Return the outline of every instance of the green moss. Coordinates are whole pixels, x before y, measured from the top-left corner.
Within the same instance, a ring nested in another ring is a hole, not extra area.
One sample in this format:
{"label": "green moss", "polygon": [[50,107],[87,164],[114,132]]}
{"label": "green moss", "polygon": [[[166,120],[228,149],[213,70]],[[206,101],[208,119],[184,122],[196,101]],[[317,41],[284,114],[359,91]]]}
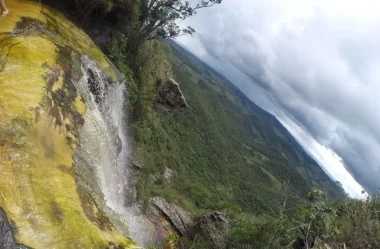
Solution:
{"label": "green moss", "polygon": [[107,230],[111,231],[114,227],[105,214],[97,205],[93,196],[93,193],[90,193],[85,190],[79,186],[78,188],[78,192],[79,196],[81,199],[82,207],[88,219],[92,222],[96,224],[99,228],[103,230]]}

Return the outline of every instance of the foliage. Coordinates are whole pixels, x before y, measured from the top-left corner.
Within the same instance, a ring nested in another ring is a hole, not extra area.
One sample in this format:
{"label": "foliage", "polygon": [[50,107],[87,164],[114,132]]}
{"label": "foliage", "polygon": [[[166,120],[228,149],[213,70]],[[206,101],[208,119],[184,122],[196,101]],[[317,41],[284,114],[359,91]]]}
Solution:
{"label": "foliage", "polygon": [[336,214],[330,226],[329,231],[328,244],[335,247],[343,245],[343,242],[349,248],[355,249],[364,248],[380,248],[380,219],[379,215],[380,211],[380,195],[376,194],[365,198],[364,200],[345,200],[338,203],[336,210]]}
{"label": "foliage", "polygon": [[[222,1],[218,0],[202,1],[193,8],[187,2],[168,0],[96,0],[76,0],[80,11],[87,12],[84,16],[88,18],[100,9],[117,17],[120,31],[107,47],[107,55],[127,78],[128,102],[134,158],[142,162],[143,169],[139,177],[138,188],[139,198],[145,200],[152,196],[161,196],[184,207],[193,213],[200,215],[209,210],[225,210],[231,216],[231,222],[227,230],[214,230],[222,235],[226,248],[271,248],[296,248],[296,243],[301,243],[301,248],[323,247],[327,243],[332,248],[379,248],[380,234],[379,220],[380,201],[378,196],[369,196],[364,201],[344,199],[336,204],[326,199],[345,196],[341,184],[331,181],[315,161],[308,156],[290,134],[275,118],[258,107],[223,76],[174,43],[160,43],[156,38],[173,37],[194,32],[191,28],[180,30],[175,21],[192,16],[200,8],[209,7]],[[162,115],[151,111],[156,94],[156,82],[172,75],[179,81],[190,108],[170,115]],[[192,238],[180,238],[187,248],[214,248],[210,241],[200,234]],[[163,175],[169,169],[174,171],[173,177],[169,182]],[[161,247],[166,247],[168,243],[179,238],[170,238]]]}
{"label": "foliage", "polygon": [[149,114],[152,110],[152,105],[156,95],[156,85],[157,81],[166,81],[171,73],[171,67],[165,55],[165,51],[170,51],[170,47],[166,46],[155,40],[144,42],[138,49],[135,59],[127,64],[127,61],[132,59],[126,55],[126,43],[129,42],[125,39],[113,39],[107,50],[107,55],[115,64],[118,68],[126,77],[126,82],[128,90],[128,107],[129,117],[132,119],[146,119]]}
{"label": "foliage", "polygon": [[[167,44],[147,43],[145,48],[139,51],[141,68],[137,77],[130,76],[135,80],[136,93],[129,93],[138,100],[129,104],[134,109],[146,110],[142,113],[135,114],[131,122],[131,133],[133,137],[134,157],[143,163],[144,167],[139,177],[138,190],[141,199],[158,195],[178,204],[199,215],[208,210],[225,210],[230,214],[231,220],[228,230],[216,230],[224,240],[225,248],[260,248],[264,249],[299,248],[379,248],[380,234],[379,220],[380,200],[378,196],[369,197],[364,200],[343,199],[336,202],[327,197],[345,197],[340,184],[332,181],[302,149],[276,120],[249,101],[225,79],[173,43],[170,48]],[[165,55],[169,58],[174,75],[180,83],[190,108],[170,115],[162,115],[151,111],[155,80],[159,77],[165,77],[171,70]],[[215,248],[207,238],[199,234],[193,238],[177,238],[187,248]],[[163,175],[168,168],[175,171],[170,182]],[[112,59],[123,64],[124,59],[116,56]],[[122,47],[116,44],[110,48],[116,50]]]}
{"label": "foliage", "polygon": [[[138,159],[144,167],[139,177],[138,190],[141,199],[159,195],[179,204],[196,213],[206,210],[228,210],[235,215],[245,212],[257,215],[264,214],[275,214],[278,201],[287,196],[287,205],[294,206],[307,200],[306,196],[313,185],[324,190],[324,198],[340,196],[342,191],[301,148],[277,120],[250,101],[227,80],[197,60],[192,55],[171,43],[171,50],[166,43],[165,48],[160,46],[161,50],[166,52],[171,64],[175,79],[180,83],[183,92],[190,107],[170,115],[165,115],[147,111],[144,116],[138,115],[132,120],[130,133],[133,139],[134,157]],[[175,172],[170,182],[163,176],[168,167]],[[152,104],[150,100],[143,103],[149,108]],[[290,183],[290,191],[285,191]]]}
{"label": "foliage", "polygon": [[[227,248],[291,248],[293,242],[297,237],[309,244],[329,239],[332,244],[331,226],[334,222],[332,209],[323,202],[328,197],[344,196],[340,185],[331,181],[315,162],[308,156],[274,117],[266,113],[250,101],[227,80],[175,44],[161,44],[155,41],[145,43],[138,52],[137,73],[129,73],[125,63],[126,58],[120,50],[126,47],[119,44],[127,40],[115,41],[109,49],[110,56],[129,78],[129,98],[131,130],[133,141],[133,157],[144,165],[139,177],[138,188],[139,198],[143,200],[151,196],[161,196],[186,208],[194,214],[200,214],[208,210],[226,210],[232,219],[228,232],[221,231]],[[164,78],[172,74],[172,69],[191,108],[168,115],[162,115],[151,111],[155,95],[155,84],[159,78]],[[181,237],[182,242],[189,248],[213,248],[208,239],[200,235],[191,240]],[[168,168],[175,172],[170,182],[163,176]],[[261,217],[259,221],[253,217]]]}
{"label": "foliage", "polygon": [[[240,216],[232,219],[229,227],[227,231],[223,230],[215,231],[215,233],[219,233],[224,235],[225,243],[225,248],[230,248],[249,249],[253,248],[268,249],[292,249],[308,249],[312,248],[323,249],[346,249],[344,248],[356,249],[379,248],[380,238],[380,222],[379,218],[380,206],[380,195],[373,195],[361,200],[349,199],[343,199],[336,202],[329,201],[325,201],[321,198],[317,198],[310,200],[308,204],[304,204],[294,208],[289,208],[285,206],[285,210],[276,209],[279,215],[282,211],[285,215],[270,216],[266,215],[259,220],[248,216]],[[315,189],[309,194],[316,196],[319,190]],[[216,247],[210,246],[207,248],[214,248]],[[197,244],[197,240],[192,243]],[[202,241],[198,237],[198,241]]]}
{"label": "foliage", "polygon": [[[166,38],[173,38],[194,33],[195,31],[192,27],[180,28],[177,21],[184,20],[196,14],[199,9],[211,7],[222,2],[222,0],[200,0],[191,5],[189,1],[181,0],[67,0],[64,7],[71,12],[75,12],[78,19],[87,26],[96,25],[103,22],[107,27],[105,34],[112,34],[112,39],[121,40],[125,41],[118,41],[119,45],[125,46],[121,49],[125,50],[124,56],[133,57],[125,61],[127,66],[131,62],[136,63],[135,59],[139,59],[136,53],[145,41]],[[43,0],[51,5],[55,5],[58,9],[63,7],[58,4],[48,0]],[[134,73],[135,68],[131,68]],[[57,2],[64,2],[62,0]]]}
{"label": "foliage", "polygon": [[284,219],[275,219],[271,217],[267,217],[265,221],[260,224],[256,224],[242,220],[235,220],[226,238],[227,242],[227,248],[245,248],[280,249],[287,248],[292,241],[291,233],[288,229],[288,222]]}
{"label": "foliage", "polygon": [[135,30],[138,34],[140,42],[153,39],[172,38],[187,34],[191,34],[196,31],[190,27],[181,29],[177,23],[180,20],[184,20],[196,14],[199,9],[211,7],[222,2],[222,0],[200,0],[196,3],[191,5],[189,1],[181,0],[70,0],[68,4],[74,5],[78,15],[80,15],[81,19],[89,21],[94,18],[113,16],[110,18],[123,26],[131,26],[131,22],[138,21],[139,27]]}
{"label": "foliage", "polygon": [[202,0],[192,7],[188,1],[176,0],[142,0],[141,31],[141,40],[161,38],[176,37],[186,34],[191,34],[196,31],[190,27],[181,30],[176,22],[178,19],[183,20],[195,14],[198,9],[209,7],[222,2],[222,0]]}

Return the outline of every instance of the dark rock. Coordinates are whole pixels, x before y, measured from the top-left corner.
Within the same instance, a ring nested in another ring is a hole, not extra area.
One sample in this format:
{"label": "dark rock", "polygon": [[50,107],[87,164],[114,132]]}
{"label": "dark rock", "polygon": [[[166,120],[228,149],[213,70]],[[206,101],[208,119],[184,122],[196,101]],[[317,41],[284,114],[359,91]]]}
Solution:
{"label": "dark rock", "polygon": [[93,28],[89,30],[90,35],[93,39],[94,43],[104,51],[106,51],[108,45],[110,44],[114,30],[110,26],[103,23],[98,22]]}
{"label": "dark rock", "polygon": [[214,222],[221,222],[227,224],[229,223],[228,217],[227,219],[222,212],[216,211],[214,212],[207,217],[212,220]]}
{"label": "dark rock", "polygon": [[200,236],[206,239],[212,246],[212,248],[226,248],[225,239],[220,231],[220,228],[227,229],[229,221],[229,219],[221,212],[216,211],[208,215],[205,215],[198,219],[195,223],[192,229],[191,240],[199,236]]}
{"label": "dark rock", "polygon": [[129,175],[130,175],[135,178],[137,178],[138,175],[142,169],[142,167],[139,163],[135,162],[131,162],[130,164],[131,166],[128,171]]}
{"label": "dark rock", "polygon": [[293,249],[301,249],[314,248],[315,242],[315,240],[313,236],[303,229],[300,229],[301,235],[302,236],[299,236],[293,241],[292,246]]}
{"label": "dark rock", "polygon": [[157,208],[159,211],[166,219],[172,226],[173,229],[181,236],[189,236],[190,234],[190,229],[192,225],[192,220],[189,213],[175,204],[168,203],[167,201],[160,197],[156,197],[151,199],[153,206]]}
{"label": "dark rock", "polygon": [[117,138],[117,142],[116,140],[117,150],[117,154],[118,156],[121,152],[123,148],[123,144],[121,139],[118,135]]}
{"label": "dark rock", "polygon": [[114,242],[110,241],[109,244],[109,246],[105,248],[108,249],[124,249],[124,247],[120,245],[121,246],[117,246]]}
{"label": "dark rock", "polygon": [[140,171],[142,168],[142,167],[138,162],[133,161],[132,163],[131,161],[131,165],[136,171]]}
{"label": "dark rock", "polygon": [[214,211],[213,213],[206,215],[205,215],[198,219],[195,223],[195,227],[200,226],[204,224],[211,224],[218,223],[229,224],[229,220],[225,215],[224,213],[218,211]]}
{"label": "dark rock", "polygon": [[157,84],[157,92],[156,99],[154,105],[154,110],[161,113],[170,113],[180,108],[187,108],[188,106],[184,97],[180,89],[179,84],[173,79],[171,79],[166,82],[158,81]]}
{"label": "dark rock", "polygon": [[314,246],[314,240],[312,240],[312,241],[308,243],[309,244],[308,247],[306,242],[304,238],[297,237],[297,238],[294,242],[293,240],[292,248],[295,249],[302,249],[313,248]]}
{"label": "dark rock", "polygon": [[24,245],[20,244],[17,243],[14,238],[12,232],[12,227],[9,223],[6,215],[4,210],[0,207],[0,248],[5,249],[30,249],[30,248]]}
{"label": "dark rock", "polygon": [[87,70],[88,78],[88,85],[91,92],[94,96],[95,97],[95,101],[98,105],[101,102],[102,98],[102,91],[98,82],[98,80],[94,72],[90,69]]}
{"label": "dark rock", "polygon": [[[90,68],[88,68],[87,71],[88,78],[87,79],[88,84],[90,92],[92,93],[94,97],[97,104],[101,103],[104,97],[105,91],[107,89],[102,89],[102,87],[106,87],[111,83],[112,83],[108,76],[103,72],[98,72],[94,71]],[[99,82],[105,82],[105,86],[104,86]]]}
{"label": "dark rock", "polygon": [[130,207],[135,203],[137,195],[137,190],[136,188],[138,176],[139,173],[142,168],[137,162],[132,161],[126,171],[125,175],[126,179],[126,183],[124,191],[125,194],[124,199],[124,203],[126,207]]}

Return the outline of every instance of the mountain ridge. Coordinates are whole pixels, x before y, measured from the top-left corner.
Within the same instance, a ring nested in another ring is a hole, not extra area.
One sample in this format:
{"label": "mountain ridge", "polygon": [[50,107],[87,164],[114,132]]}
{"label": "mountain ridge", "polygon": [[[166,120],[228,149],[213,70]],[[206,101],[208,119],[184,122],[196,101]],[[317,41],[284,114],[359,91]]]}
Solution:
{"label": "mountain ridge", "polygon": [[[152,113],[145,119],[139,119],[132,123],[132,131],[134,143],[134,150],[143,167],[139,177],[138,192],[141,197],[161,196],[184,207],[193,213],[209,210],[240,210],[247,213],[258,214],[273,213],[276,200],[283,199],[287,188],[291,186],[290,207],[306,201],[306,196],[314,186],[322,190],[327,198],[333,199],[344,195],[342,189],[328,177],[318,164],[308,155],[278,120],[271,114],[260,108],[230,82],[220,77],[204,63],[173,42],[166,42],[161,45],[170,63],[174,78],[179,84],[187,102],[188,108],[177,111],[170,115]],[[164,176],[168,172],[172,172],[173,177],[169,182]]]}
{"label": "mountain ridge", "polygon": [[[176,47],[177,50],[181,50],[189,54],[200,63],[208,70],[209,70],[220,78],[224,84],[224,86],[237,95],[242,101],[242,105],[246,108],[251,108],[253,112],[259,114],[260,117],[265,119],[268,123],[272,124],[275,128],[281,131],[286,137],[292,146],[296,147],[300,151],[308,156],[311,163],[321,168],[325,177],[327,177],[331,184],[336,185],[336,182],[324,171],[323,167],[319,165],[315,159],[310,155],[305,150],[292,135],[274,115],[266,111],[262,108],[258,106],[255,102],[250,99],[234,84],[225,76],[210,65],[203,61],[198,57],[190,51],[173,40],[169,40],[167,41],[172,47]],[[194,70],[196,70],[196,68],[190,64],[186,64]]]}

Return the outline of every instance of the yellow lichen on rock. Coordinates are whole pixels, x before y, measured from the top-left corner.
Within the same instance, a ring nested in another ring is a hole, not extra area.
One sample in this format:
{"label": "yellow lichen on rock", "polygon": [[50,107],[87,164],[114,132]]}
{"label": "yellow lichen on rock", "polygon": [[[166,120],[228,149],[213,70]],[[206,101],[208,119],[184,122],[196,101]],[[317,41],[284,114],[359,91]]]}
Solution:
{"label": "yellow lichen on rock", "polygon": [[[0,206],[4,208],[10,220],[17,228],[16,238],[18,242],[34,248],[105,248],[111,240],[117,245],[133,247],[134,244],[119,233],[113,227],[103,230],[87,218],[82,208],[81,202],[78,196],[72,168],[72,157],[76,142],[76,136],[66,128],[72,125],[72,119],[68,118],[54,101],[53,93],[62,90],[65,96],[69,94],[63,87],[63,74],[66,69],[59,62],[59,46],[65,46],[80,54],[85,53],[94,58],[103,69],[111,68],[104,56],[85,34],[62,17],[37,3],[26,1],[8,0],[7,4],[10,10],[10,15],[0,18]],[[46,35],[36,23],[46,24],[53,21],[60,31],[51,36]],[[85,111],[85,106],[78,94],[71,105],[82,116]],[[37,22],[25,21],[26,17]],[[30,25],[28,29],[24,26],[19,23]],[[59,34],[65,37],[56,36]]]}

